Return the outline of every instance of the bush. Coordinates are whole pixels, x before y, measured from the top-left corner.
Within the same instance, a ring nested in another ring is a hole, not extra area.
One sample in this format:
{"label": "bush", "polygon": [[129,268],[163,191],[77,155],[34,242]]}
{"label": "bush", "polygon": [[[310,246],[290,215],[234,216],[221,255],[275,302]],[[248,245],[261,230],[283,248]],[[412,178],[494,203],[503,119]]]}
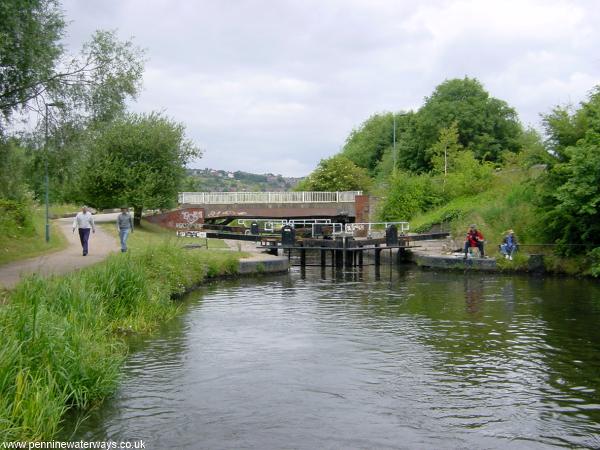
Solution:
{"label": "bush", "polygon": [[434,206],[440,202],[441,198],[438,191],[432,182],[432,177],[426,174],[420,175],[413,175],[405,172],[401,172],[391,177],[389,189],[379,212],[380,219],[385,221],[398,220],[409,220],[415,215],[428,209]]}
{"label": "bush", "polygon": [[592,276],[596,277],[600,277],[600,247],[597,247],[587,253],[587,255],[590,261],[590,272]]}
{"label": "bush", "polygon": [[0,233],[4,236],[12,236],[31,235],[35,232],[32,218],[32,206],[25,200],[11,200],[3,198],[0,198]]}

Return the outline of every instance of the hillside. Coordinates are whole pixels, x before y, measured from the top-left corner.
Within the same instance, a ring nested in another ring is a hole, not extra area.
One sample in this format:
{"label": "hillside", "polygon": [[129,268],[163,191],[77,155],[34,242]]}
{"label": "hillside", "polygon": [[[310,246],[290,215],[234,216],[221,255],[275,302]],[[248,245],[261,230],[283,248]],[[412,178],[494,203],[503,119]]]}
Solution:
{"label": "hillside", "polygon": [[231,172],[206,168],[204,169],[187,169],[186,191],[216,191],[220,192],[241,191],[257,191],[261,192],[270,191],[290,191],[302,178],[285,177],[281,175],[267,174],[257,174],[240,171]]}
{"label": "hillside", "polygon": [[547,241],[546,236],[543,210],[536,206],[535,197],[540,193],[536,186],[538,178],[546,174],[545,166],[538,165],[530,168],[507,167],[493,174],[489,188],[475,195],[466,195],[455,198],[444,204],[415,215],[410,221],[412,231],[425,232],[435,228],[450,232],[458,249],[462,244],[469,224],[475,223],[483,233],[486,240],[486,254],[495,257],[501,256],[498,247],[509,228],[514,230],[519,241],[521,250],[511,263],[499,257],[498,263],[501,268],[510,270],[527,268],[528,255],[534,253],[544,255],[546,268],[549,272],[573,274],[590,274],[590,262],[584,256],[560,257],[555,253],[556,248]]}

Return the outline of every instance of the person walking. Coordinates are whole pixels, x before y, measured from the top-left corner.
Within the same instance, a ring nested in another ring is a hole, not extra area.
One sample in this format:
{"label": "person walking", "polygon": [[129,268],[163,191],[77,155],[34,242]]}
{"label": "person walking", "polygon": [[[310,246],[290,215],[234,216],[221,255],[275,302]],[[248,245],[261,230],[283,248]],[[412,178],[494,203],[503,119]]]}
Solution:
{"label": "person walking", "polygon": [[93,215],[89,212],[87,207],[84,205],[81,211],[75,217],[73,223],[73,234],[76,228],[78,229],[80,240],[82,246],[83,252],[83,256],[87,256],[88,252],[88,242],[90,234],[90,229],[95,234],[95,227]]}
{"label": "person walking", "polygon": [[133,233],[133,219],[127,207],[121,207],[121,213],[117,216],[117,220],[116,222],[120,240],[121,248],[121,252],[127,252],[127,245],[126,245],[129,233]]}

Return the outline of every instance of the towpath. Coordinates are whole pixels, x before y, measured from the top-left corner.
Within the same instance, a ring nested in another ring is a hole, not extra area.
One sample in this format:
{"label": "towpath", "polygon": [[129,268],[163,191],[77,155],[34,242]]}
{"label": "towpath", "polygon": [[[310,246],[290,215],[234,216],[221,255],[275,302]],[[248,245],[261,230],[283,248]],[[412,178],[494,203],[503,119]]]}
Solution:
{"label": "towpath", "polygon": [[[89,249],[89,254],[83,258],[78,233],[72,233],[73,218],[57,219],[58,227],[68,240],[68,246],[64,250],[0,266],[0,288],[12,289],[23,276],[35,273],[45,276],[68,273],[97,263],[105,259],[110,253],[119,251],[119,244],[116,238],[97,226],[96,233],[90,234]],[[115,222],[117,213],[112,214],[100,214],[94,215],[96,224],[107,222]]]}

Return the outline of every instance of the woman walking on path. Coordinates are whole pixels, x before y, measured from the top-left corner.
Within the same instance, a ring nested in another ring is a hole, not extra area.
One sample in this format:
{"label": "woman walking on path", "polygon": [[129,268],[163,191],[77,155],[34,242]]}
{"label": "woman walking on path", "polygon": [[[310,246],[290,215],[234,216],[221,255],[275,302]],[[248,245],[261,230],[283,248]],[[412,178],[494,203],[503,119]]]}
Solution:
{"label": "woman walking on path", "polygon": [[121,207],[121,213],[117,217],[116,221],[120,239],[121,249],[123,253],[127,251],[127,247],[126,243],[128,238],[129,233],[133,233],[133,218],[129,212],[127,207]]}
{"label": "woman walking on path", "polygon": [[81,212],[78,213],[74,219],[73,224],[73,234],[78,227],[79,236],[83,251],[83,256],[87,256],[88,252],[88,243],[90,232],[90,228],[93,233],[95,233],[95,227],[93,215],[88,210],[86,206],[83,206]]}

